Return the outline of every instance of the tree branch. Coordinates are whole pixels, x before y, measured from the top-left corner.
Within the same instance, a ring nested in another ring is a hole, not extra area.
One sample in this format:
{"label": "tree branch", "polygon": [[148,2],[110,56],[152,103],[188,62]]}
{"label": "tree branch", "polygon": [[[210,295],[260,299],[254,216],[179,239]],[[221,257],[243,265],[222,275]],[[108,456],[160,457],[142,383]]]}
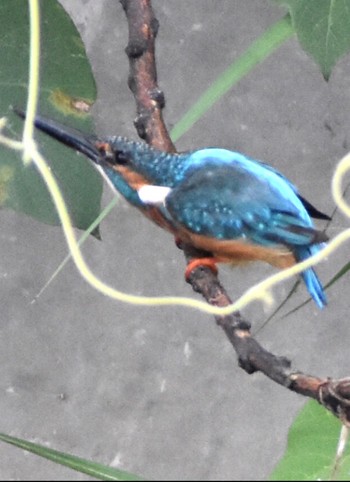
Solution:
{"label": "tree branch", "polygon": [[[120,0],[126,15],[129,27],[129,40],[126,51],[130,64],[129,86],[134,95],[137,107],[137,116],[135,123],[139,136],[156,148],[171,152],[176,151],[163,121],[162,110],[165,104],[164,93],[158,88],[155,55],[155,40],[159,25],[154,15],[150,0]],[[291,369],[291,363],[287,358],[274,355],[263,348],[252,336],[250,330],[251,324],[241,316],[238,311],[229,316],[215,317],[217,323],[224,331],[237,354],[239,365],[249,374],[259,371],[275,382],[299,394],[315,399],[334,414],[344,423],[350,426],[350,378],[335,380],[315,377]],[[209,269],[205,267],[198,267],[192,272],[188,281],[191,285],[194,291],[199,293],[211,304],[217,306],[226,306],[231,304],[231,300],[215,274]],[[200,254],[191,247],[182,245],[187,261]]]}

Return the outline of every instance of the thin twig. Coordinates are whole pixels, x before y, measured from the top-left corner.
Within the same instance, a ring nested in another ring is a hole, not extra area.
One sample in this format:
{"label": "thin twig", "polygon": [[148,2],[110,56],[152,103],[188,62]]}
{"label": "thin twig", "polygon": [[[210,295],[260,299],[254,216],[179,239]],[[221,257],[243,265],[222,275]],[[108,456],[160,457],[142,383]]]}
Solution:
{"label": "thin twig", "polygon": [[[126,51],[130,64],[129,86],[134,95],[137,106],[137,116],[135,123],[139,136],[151,145],[160,149],[171,152],[175,152],[175,147],[172,142],[162,117],[162,110],[165,104],[163,92],[158,88],[155,55],[155,40],[159,25],[152,8],[151,0],[120,0],[127,17],[129,28],[129,40]],[[350,378],[335,380],[308,375],[291,369],[291,363],[287,358],[274,355],[263,348],[252,336],[250,330],[251,324],[241,316],[240,312],[236,312],[231,315],[222,317],[216,317],[216,322],[224,331],[236,352],[240,366],[249,374],[259,371],[277,383],[295,392],[316,400],[329,410],[345,424],[350,426]],[[199,267],[192,272],[188,281],[194,290],[199,293],[211,304],[217,306],[226,306],[231,304],[231,300],[215,274],[209,268]],[[190,246],[182,246],[187,260],[198,256],[198,252]]]}

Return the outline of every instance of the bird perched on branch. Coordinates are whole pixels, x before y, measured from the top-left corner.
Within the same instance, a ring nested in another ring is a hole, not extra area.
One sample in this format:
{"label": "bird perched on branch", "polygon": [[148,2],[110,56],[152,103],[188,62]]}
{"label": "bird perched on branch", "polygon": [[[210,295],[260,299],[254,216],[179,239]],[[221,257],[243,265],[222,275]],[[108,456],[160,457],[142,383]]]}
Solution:
{"label": "bird perched on branch", "polygon": [[[181,153],[168,153],[157,150],[142,142],[136,142],[117,136],[101,139],[64,126],[54,121],[38,116],[35,121],[36,127],[58,140],[84,154],[96,164],[114,187],[130,203],[163,228],[173,233],[177,240],[207,253],[207,257],[190,262],[186,271],[186,277],[198,265],[209,265],[214,269],[217,261],[235,264],[252,261],[264,261],[282,270],[317,253],[327,237],[323,232],[315,229],[310,218],[329,219],[299,194],[295,186],[285,177],[269,165],[251,159],[239,153],[219,148],[207,148]],[[310,267],[301,274],[310,294],[320,308],[326,306],[326,298],[321,284],[314,270]],[[24,118],[24,113],[16,110],[17,114]]]}

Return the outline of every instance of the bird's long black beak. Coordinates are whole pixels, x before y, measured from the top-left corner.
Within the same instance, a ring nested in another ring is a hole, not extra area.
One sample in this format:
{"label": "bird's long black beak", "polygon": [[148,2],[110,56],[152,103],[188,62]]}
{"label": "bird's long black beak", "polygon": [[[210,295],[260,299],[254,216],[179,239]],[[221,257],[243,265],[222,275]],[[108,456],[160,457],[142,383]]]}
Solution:
{"label": "bird's long black beak", "polygon": [[[101,159],[101,154],[96,145],[98,142],[98,137],[91,135],[86,135],[78,130],[71,127],[67,127],[60,123],[44,117],[37,115],[34,123],[37,128],[42,131],[66,145],[84,154],[93,161],[98,164]],[[13,110],[17,115],[24,120],[26,116],[25,112],[17,108],[13,108]]]}

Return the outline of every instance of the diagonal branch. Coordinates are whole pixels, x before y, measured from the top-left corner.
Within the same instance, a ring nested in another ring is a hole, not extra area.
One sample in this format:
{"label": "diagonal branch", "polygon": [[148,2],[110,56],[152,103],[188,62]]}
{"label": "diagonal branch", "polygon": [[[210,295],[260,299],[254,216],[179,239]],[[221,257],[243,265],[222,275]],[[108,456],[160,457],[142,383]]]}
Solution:
{"label": "diagonal branch", "polygon": [[[129,28],[129,40],[126,51],[130,64],[129,86],[134,95],[137,107],[137,116],[135,123],[139,136],[151,145],[160,149],[173,152],[176,150],[171,140],[163,120],[162,113],[165,103],[163,92],[158,88],[155,55],[155,41],[159,25],[152,8],[151,0],[120,0],[127,17]],[[224,331],[236,352],[239,365],[249,374],[259,371],[275,382],[299,394],[315,399],[329,410],[344,423],[350,426],[350,378],[336,380],[308,375],[291,369],[291,363],[287,358],[274,355],[263,348],[252,336],[250,330],[251,324],[241,316],[240,312],[236,312],[231,315],[215,318],[217,323]],[[194,291],[198,292],[211,304],[217,306],[226,306],[231,304],[231,300],[215,274],[209,269],[205,267],[197,267],[190,275],[189,281]],[[187,261],[199,255],[192,247],[182,246],[184,251]]]}
{"label": "diagonal branch", "polygon": [[158,31],[159,23],[154,15],[150,0],[131,1],[127,0],[120,0],[129,22],[129,39],[128,44],[125,50],[130,62],[130,72],[128,82],[129,87],[133,93],[137,104],[137,117],[134,122],[139,136],[151,145],[161,150],[175,153],[176,149],[172,142],[163,120],[162,113],[165,103],[164,95],[158,86],[155,58],[155,40]]}

